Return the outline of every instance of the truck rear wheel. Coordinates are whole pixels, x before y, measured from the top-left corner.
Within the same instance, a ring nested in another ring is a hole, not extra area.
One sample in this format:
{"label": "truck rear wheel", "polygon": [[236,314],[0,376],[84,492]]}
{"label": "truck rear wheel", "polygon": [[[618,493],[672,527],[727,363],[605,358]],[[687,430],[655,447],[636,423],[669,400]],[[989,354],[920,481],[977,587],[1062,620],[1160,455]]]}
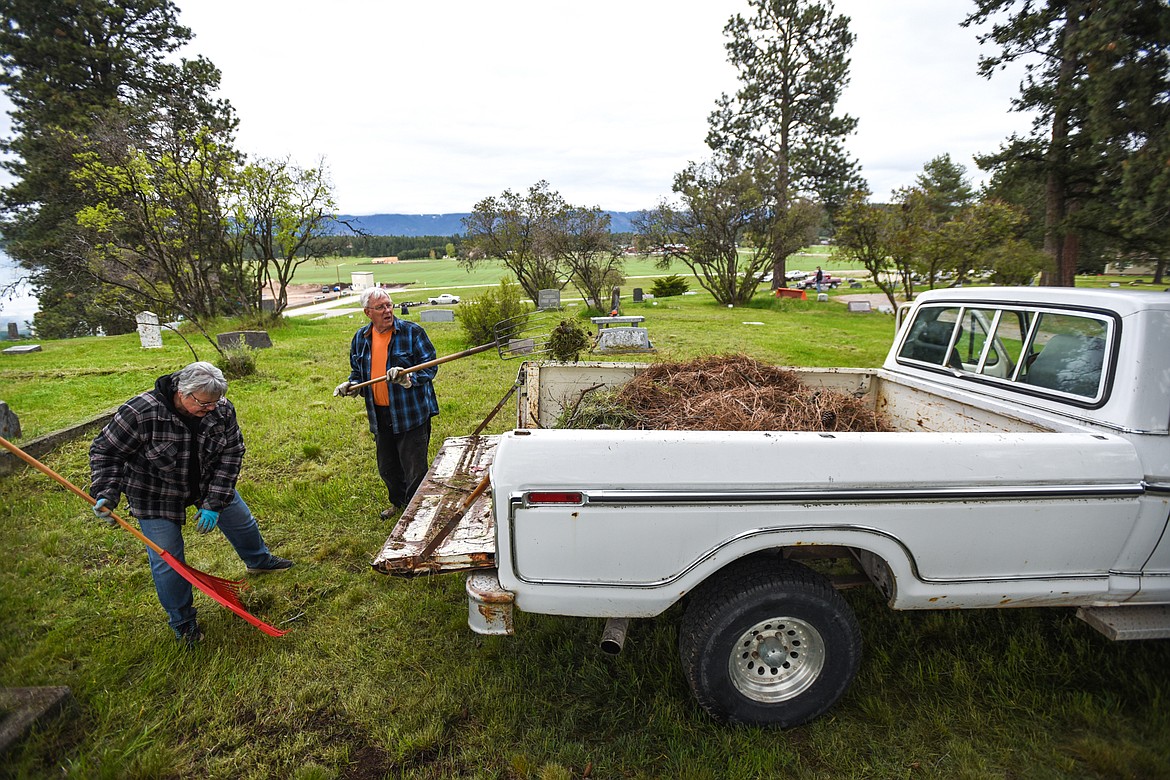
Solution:
{"label": "truck rear wheel", "polygon": [[805,723],[823,713],[842,696],[858,672],[861,654],[861,633],[851,608],[824,578],[799,563],[758,556],[743,561],[716,575],[696,591],[682,619],[679,642],[682,667],[697,701],[711,715],[720,721],[787,728]]}

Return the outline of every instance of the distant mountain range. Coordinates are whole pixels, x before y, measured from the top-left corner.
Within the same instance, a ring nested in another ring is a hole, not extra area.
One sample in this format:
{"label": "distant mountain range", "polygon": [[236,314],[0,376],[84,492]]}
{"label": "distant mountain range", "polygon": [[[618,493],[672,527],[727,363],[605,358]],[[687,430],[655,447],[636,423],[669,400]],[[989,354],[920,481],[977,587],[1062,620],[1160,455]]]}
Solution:
{"label": "distant mountain range", "polygon": [[[445,236],[460,235],[465,231],[462,221],[469,213],[452,213],[448,214],[385,214],[363,215],[338,215],[334,234],[345,235],[353,232],[347,225],[370,235],[389,236]],[[632,220],[641,212],[618,212],[610,211],[612,233],[633,232]]]}

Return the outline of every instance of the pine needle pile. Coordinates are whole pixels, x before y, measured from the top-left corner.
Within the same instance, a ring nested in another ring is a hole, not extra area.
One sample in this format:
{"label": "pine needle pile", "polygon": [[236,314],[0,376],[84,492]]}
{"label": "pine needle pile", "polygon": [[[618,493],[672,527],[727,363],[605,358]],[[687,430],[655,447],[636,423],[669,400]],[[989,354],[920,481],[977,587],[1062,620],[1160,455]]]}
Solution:
{"label": "pine needle pile", "polygon": [[587,333],[575,322],[571,320],[562,320],[560,324],[552,330],[549,340],[549,351],[556,360],[563,362],[577,362],[579,354],[589,346],[590,339]]}
{"label": "pine needle pile", "polygon": [[565,415],[559,427],[676,430],[799,431],[884,431],[891,430],[868,403],[844,392],[804,387],[795,372],[765,364],[743,355],[707,356],[683,363],[661,363],[653,365],[616,391],[591,393]]}

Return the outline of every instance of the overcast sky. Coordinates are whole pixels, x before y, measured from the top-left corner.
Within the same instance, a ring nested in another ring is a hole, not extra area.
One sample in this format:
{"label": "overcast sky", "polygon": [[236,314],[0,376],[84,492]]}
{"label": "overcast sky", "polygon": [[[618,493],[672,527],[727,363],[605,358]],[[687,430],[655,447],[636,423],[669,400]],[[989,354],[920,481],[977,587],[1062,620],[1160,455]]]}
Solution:
{"label": "overcast sky", "polygon": [[[305,167],[324,159],[332,177],[340,211],[353,214],[467,212],[480,199],[509,189],[522,191],[543,178],[571,203],[613,210],[649,209],[670,192],[673,175],[692,160],[706,159],[707,118],[719,94],[736,90],[734,71],[726,61],[722,28],[732,13],[747,12],[747,0],[595,0],[585,3],[550,0],[433,0],[423,3],[340,0],[326,3],[297,0],[178,0],[182,20],[196,35],[188,51],[209,57],[223,72],[223,91],[240,113],[239,145],[244,152],[272,157],[288,156]],[[851,17],[857,40],[852,53],[852,78],[840,108],[860,119],[859,130],[848,142],[876,196],[883,199],[895,188],[910,185],[929,159],[947,152],[981,182],[971,155],[994,151],[1011,132],[1028,130],[1028,117],[1008,111],[1019,80],[1015,73],[986,80],[975,74],[980,47],[973,31],[958,24],[975,4],[961,0],[837,0],[836,10]]]}
{"label": "overcast sky", "polygon": [[[340,212],[354,214],[467,212],[483,197],[524,190],[543,178],[572,204],[624,211],[651,208],[670,193],[673,176],[690,161],[706,159],[707,117],[720,93],[736,91],[735,71],[727,64],[722,28],[733,12],[747,13],[747,0],[595,0],[585,3],[550,0],[432,0],[414,3],[376,0],[177,0],[181,20],[195,36],[185,55],[205,55],[223,71],[222,91],[239,113],[238,147],[252,156],[285,157],[306,168],[323,160],[331,175]],[[1019,74],[1003,74],[990,81],[975,75],[980,48],[973,31],[958,24],[975,4],[961,0],[836,0],[837,12],[850,16],[855,35],[850,82],[839,108],[860,119],[858,132],[847,141],[877,199],[886,199],[894,188],[910,185],[927,161],[946,152],[966,168],[976,185],[984,180],[971,155],[995,151],[1008,134],[1028,130],[1029,118],[1009,110]]]}

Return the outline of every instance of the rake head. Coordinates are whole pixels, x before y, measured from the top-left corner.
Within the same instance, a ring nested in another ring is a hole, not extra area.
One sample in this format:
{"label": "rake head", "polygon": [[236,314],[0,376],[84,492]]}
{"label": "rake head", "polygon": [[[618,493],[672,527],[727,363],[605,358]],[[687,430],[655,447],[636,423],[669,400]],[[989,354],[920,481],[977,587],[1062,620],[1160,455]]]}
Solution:
{"label": "rake head", "polygon": [[552,330],[564,316],[559,309],[538,310],[503,320],[495,324],[494,329],[495,341],[499,357],[503,359],[521,358],[539,354],[547,354],[551,349]]}

